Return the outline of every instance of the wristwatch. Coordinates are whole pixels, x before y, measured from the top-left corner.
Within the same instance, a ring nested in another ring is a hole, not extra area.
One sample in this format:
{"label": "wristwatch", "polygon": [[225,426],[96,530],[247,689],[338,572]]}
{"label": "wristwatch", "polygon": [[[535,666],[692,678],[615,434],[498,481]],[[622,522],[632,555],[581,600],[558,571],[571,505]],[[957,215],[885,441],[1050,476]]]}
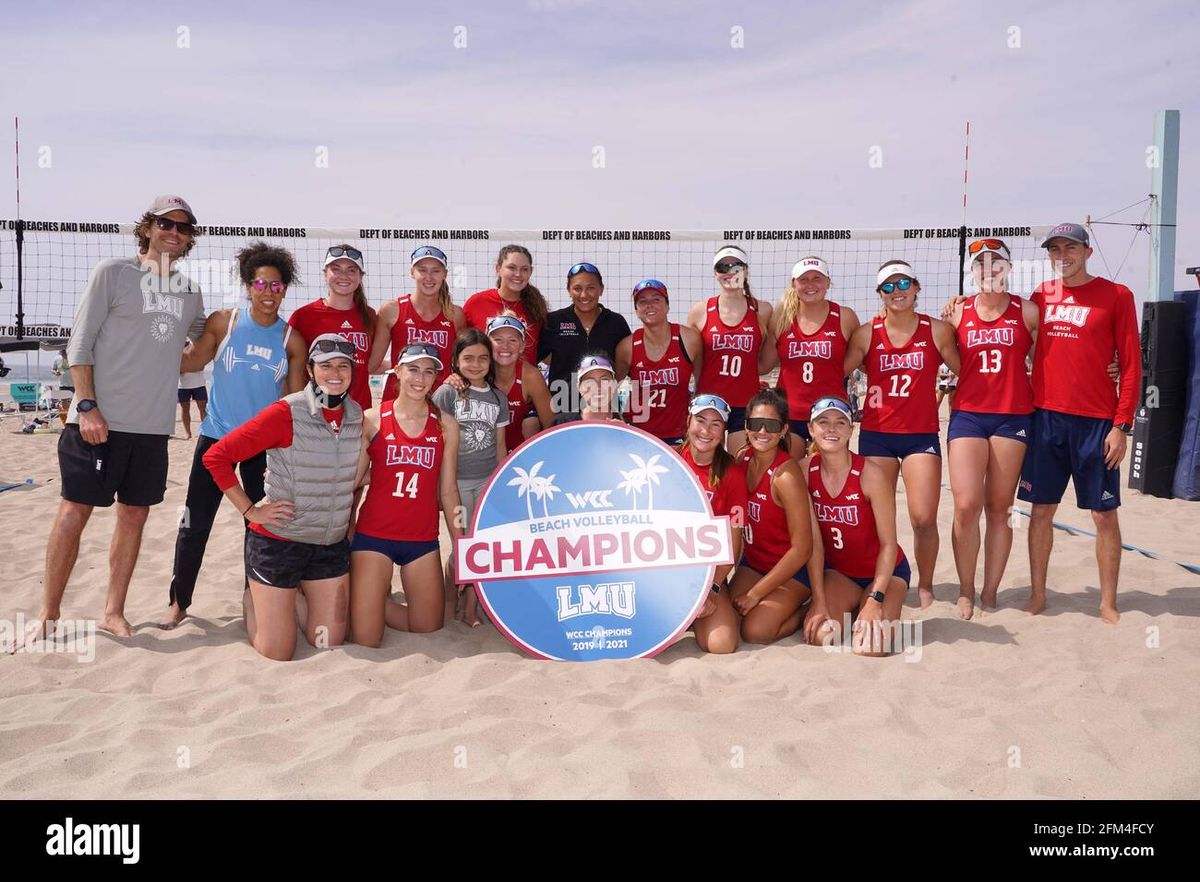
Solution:
{"label": "wristwatch", "polygon": [[885,597],[885,593],[878,591],[868,591],[868,597],[880,603],[884,601]]}
{"label": "wristwatch", "polygon": [[1125,434],[1130,434],[1133,428],[1132,424],[1128,423],[1120,423],[1113,426],[1118,429]]}
{"label": "wristwatch", "polygon": [[97,402],[93,399],[81,399],[77,404],[77,411],[81,413],[86,413],[98,407]]}
{"label": "wristwatch", "polygon": [[719,594],[721,590],[721,585],[715,582],[711,584],[711,590],[714,595]]}

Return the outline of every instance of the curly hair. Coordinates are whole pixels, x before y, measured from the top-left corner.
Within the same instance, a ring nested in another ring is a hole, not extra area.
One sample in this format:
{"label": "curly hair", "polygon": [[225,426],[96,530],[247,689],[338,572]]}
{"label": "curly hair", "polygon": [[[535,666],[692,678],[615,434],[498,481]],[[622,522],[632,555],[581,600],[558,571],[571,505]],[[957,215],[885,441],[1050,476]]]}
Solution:
{"label": "curly hair", "polygon": [[288,250],[257,240],[239,251],[235,256],[238,263],[239,276],[244,285],[249,285],[254,281],[257,270],[263,267],[271,267],[277,270],[284,285],[291,287],[297,276],[297,267],[293,256]]}
{"label": "curly hair", "polygon": [[[148,251],[150,243],[149,232],[157,217],[153,212],[147,211],[141,216],[134,229],[134,233],[138,246],[139,253],[144,254]],[[194,230],[189,242],[178,257],[182,258],[187,256],[193,249],[200,234],[198,226]]]}

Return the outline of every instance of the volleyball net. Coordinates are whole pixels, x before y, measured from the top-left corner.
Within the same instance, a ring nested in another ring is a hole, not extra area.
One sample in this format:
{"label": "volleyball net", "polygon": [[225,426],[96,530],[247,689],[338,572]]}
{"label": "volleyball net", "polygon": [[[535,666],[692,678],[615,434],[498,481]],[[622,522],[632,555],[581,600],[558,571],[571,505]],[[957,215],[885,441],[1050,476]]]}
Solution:
{"label": "volleyball net", "polygon": [[[194,250],[177,267],[201,287],[208,311],[243,303],[245,294],[237,276],[236,252],[254,240],[288,248],[297,260],[300,275],[283,304],[283,314],[325,295],[322,266],[327,247],[348,242],[364,251],[366,267],[365,289],[372,306],[412,291],[410,253],[421,244],[435,244],[448,255],[451,296],[460,305],[476,291],[495,287],[497,254],[502,245],[520,244],[532,252],[533,282],[554,310],[570,303],[565,284],[568,267],[583,260],[600,268],[606,285],[602,302],[633,320],[631,289],[641,279],[656,278],[670,290],[670,320],[683,321],[690,305],[716,294],[711,258],[722,245],[739,245],[750,257],[749,285],[757,298],[775,303],[790,283],[791,268],[801,258],[815,254],[828,262],[834,282],[829,297],[865,316],[877,311],[876,272],[885,261],[899,258],[911,263],[923,288],[918,309],[936,314],[942,303],[961,289],[973,294],[973,283],[961,257],[965,241],[984,236],[1002,237],[1012,249],[1011,291],[1026,294],[1052,273],[1039,242],[1052,225],[886,229],[769,229],[702,231],[610,229],[515,230],[281,227],[201,225]],[[106,258],[132,257],[136,252],[133,224],[58,221],[0,221],[0,337],[55,339],[68,336],[81,295],[94,264]]]}

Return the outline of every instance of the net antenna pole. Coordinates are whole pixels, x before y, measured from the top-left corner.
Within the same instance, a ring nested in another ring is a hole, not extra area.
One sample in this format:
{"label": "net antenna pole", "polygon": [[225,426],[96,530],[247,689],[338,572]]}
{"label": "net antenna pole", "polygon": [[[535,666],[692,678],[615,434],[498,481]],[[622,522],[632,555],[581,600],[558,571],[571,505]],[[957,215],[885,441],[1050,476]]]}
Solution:
{"label": "net antenna pole", "polygon": [[1173,300],[1174,291],[1179,150],[1180,112],[1176,110],[1161,110],[1156,114],[1155,131],[1155,147],[1157,160],[1152,169],[1152,223],[1150,227],[1150,273],[1147,300]]}
{"label": "net antenna pole", "polygon": [[23,317],[23,223],[21,219],[20,192],[19,133],[19,116],[14,118],[15,148],[16,182],[16,227],[15,231],[17,288],[16,301],[16,338],[21,341],[24,337]]}
{"label": "net antenna pole", "polygon": [[968,119],[966,124],[964,152],[963,201],[963,218],[959,233],[959,261],[958,284],[958,296],[962,297],[965,293],[965,264],[966,254],[968,187],[969,150],[970,123]]}

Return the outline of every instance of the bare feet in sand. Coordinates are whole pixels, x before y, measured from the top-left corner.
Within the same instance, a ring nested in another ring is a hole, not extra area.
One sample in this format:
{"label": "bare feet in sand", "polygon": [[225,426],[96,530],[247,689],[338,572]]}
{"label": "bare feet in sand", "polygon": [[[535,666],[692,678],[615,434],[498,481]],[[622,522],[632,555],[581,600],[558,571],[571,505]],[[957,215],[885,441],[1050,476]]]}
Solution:
{"label": "bare feet in sand", "polygon": [[980,595],[980,602],[982,609],[989,611],[997,610],[997,590],[989,591],[985,588]]}
{"label": "bare feet in sand", "polygon": [[921,609],[927,609],[932,605],[935,599],[932,588],[919,588],[918,592]]}
{"label": "bare feet in sand", "polygon": [[1038,615],[1046,609],[1046,600],[1045,595],[1032,595],[1025,609],[1026,612],[1031,615]]}
{"label": "bare feet in sand", "polygon": [[1102,605],[1100,608],[1100,616],[1103,621],[1108,624],[1115,624],[1119,621],[1120,615],[1115,606],[1110,606]]}
{"label": "bare feet in sand", "polygon": [[133,632],[132,627],[123,614],[106,614],[104,618],[98,625],[99,629],[110,633],[118,637],[129,637],[133,636]]}
{"label": "bare feet in sand", "polygon": [[972,592],[972,596],[962,595],[957,599],[957,608],[959,617],[964,620],[970,620],[974,612],[974,596]]}
{"label": "bare feet in sand", "polygon": [[19,649],[30,647],[40,639],[46,639],[53,635],[55,623],[61,614],[57,611],[52,614],[44,608],[36,618],[29,621],[25,626],[22,634],[18,637],[14,632],[11,638],[11,643],[7,638],[4,644],[0,646],[0,653],[7,654],[15,654]]}
{"label": "bare feet in sand", "polygon": [[167,615],[158,622],[158,627],[165,630],[169,630],[174,628],[180,624],[187,616],[186,611],[180,609],[177,603],[173,603],[168,609]]}

